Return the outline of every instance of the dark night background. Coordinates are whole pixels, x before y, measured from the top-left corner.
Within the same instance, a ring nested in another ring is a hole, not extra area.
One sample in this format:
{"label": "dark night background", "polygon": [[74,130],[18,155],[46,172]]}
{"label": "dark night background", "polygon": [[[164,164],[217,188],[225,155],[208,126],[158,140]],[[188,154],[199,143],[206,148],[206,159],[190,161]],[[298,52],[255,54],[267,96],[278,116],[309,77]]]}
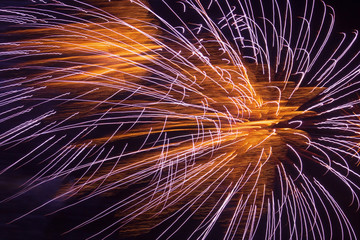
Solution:
{"label": "dark night background", "polygon": [[[90,201],[85,205],[80,208],[64,212],[59,215],[59,219],[53,217],[50,221],[44,214],[48,210],[55,209],[64,203],[59,202],[55,202],[46,209],[40,210],[21,220],[11,224],[6,224],[9,220],[13,219],[19,215],[36,206],[41,202],[56,192],[60,184],[59,182],[55,181],[40,187],[34,191],[10,202],[5,204],[1,202],[0,209],[0,240],[28,240],[26,239],[42,240],[57,239],[57,235],[61,234],[64,228],[67,223],[61,222],[62,215],[74,215],[74,222],[77,214],[92,214],[91,209],[102,203],[97,200]],[[334,7],[336,15],[335,32],[341,32],[350,33],[356,29],[360,29],[360,1],[348,0],[326,0],[326,3]],[[15,176],[13,175],[9,176],[5,175],[0,176],[0,200],[4,198],[13,187],[23,180],[22,174],[28,174],[27,170],[19,171],[19,175]],[[0,8],[9,5],[21,5],[32,1],[18,0],[0,0]],[[350,221],[352,221],[355,230],[360,229],[359,213],[353,214],[353,208],[349,209],[350,217]],[[70,238],[64,237],[60,239],[82,239],[81,230],[78,235],[74,235]],[[8,165],[7,160],[0,156],[1,167]],[[92,231],[97,231],[104,226],[93,226]],[[156,7],[156,0],[150,2]],[[0,31],[3,29],[0,21]],[[358,46],[360,46],[360,41],[357,42]],[[113,220],[109,218],[109,223]],[[5,40],[2,36],[1,41]],[[23,209],[19,209],[20,205]],[[111,202],[105,204],[111,204]]]}
{"label": "dark night background", "polygon": [[336,21],[335,26],[338,31],[341,31],[349,33],[355,29],[360,29],[360,1],[344,0],[327,0],[326,3],[334,8],[336,16]]}

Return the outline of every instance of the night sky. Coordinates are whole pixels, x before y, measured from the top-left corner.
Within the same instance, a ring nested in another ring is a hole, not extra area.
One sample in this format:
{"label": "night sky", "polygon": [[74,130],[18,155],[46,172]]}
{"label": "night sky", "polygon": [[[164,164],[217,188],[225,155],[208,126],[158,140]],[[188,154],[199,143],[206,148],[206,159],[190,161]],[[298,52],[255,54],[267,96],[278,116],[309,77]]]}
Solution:
{"label": "night sky", "polygon": [[[25,240],[29,239],[42,240],[58,239],[58,236],[62,233],[68,224],[62,221],[70,215],[74,215],[70,219],[75,222],[79,221],[75,215],[80,214],[91,216],[93,210],[100,204],[110,205],[111,201],[107,203],[102,203],[97,200],[90,201],[78,208],[67,210],[55,216],[47,217],[44,214],[59,207],[64,206],[64,202],[58,201],[54,202],[44,209],[40,210],[21,220],[11,224],[6,223],[12,219],[27,210],[32,209],[45,199],[55,193],[60,187],[60,181],[53,181],[17,199],[0,205],[0,240]],[[334,7],[336,14],[336,19],[335,32],[341,32],[350,33],[355,29],[360,29],[360,1],[342,0],[325,0],[328,4]],[[18,184],[31,175],[31,169],[25,169],[18,171],[18,175],[0,175],[0,199],[2,199],[14,190]],[[5,0],[1,0],[0,7],[12,4],[20,5],[30,1],[20,0],[13,1]],[[354,224],[354,228],[360,228],[359,214],[354,214],[349,211],[350,217]],[[9,159],[16,157],[16,153],[13,155],[0,156],[2,162],[0,165],[2,168],[8,164]],[[82,239],[82,231],[70,237],[64,234],[60,239]],[[96,232],[104,226],[95,224],[89,232]],[[0,41],[6,41],[6,36],[0,35]],[[114,219],[106,219],[111,223]],[[117,239],[115,236],[108,239]],[[3,27],[0,27],[0,31],[3,31]],[[106,221],[102,224],[107,225]],[[357,45],[360,46],[360,40]]]}
{"label": "night sky", "polygon": [[336,17],[336,27],[339,31],[350,32],[354,30],[355,29],[360,29],[360,18],[359,14],[360,8],[360,2],[358,1],[344,0],[327,0],[326,3],[331,6],[335,9]]}

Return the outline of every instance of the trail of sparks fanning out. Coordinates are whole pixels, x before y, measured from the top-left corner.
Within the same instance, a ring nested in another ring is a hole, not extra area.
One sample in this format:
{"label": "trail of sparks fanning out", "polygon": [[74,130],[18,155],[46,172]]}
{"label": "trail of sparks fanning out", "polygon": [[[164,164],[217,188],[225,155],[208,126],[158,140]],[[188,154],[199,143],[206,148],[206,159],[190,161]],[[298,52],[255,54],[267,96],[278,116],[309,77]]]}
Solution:
{"label": "trail of sparks fanning out", "polygon": [[[253,1],[239,0],[209,1],[193,0],[145,2],[141,0],[95,1],[39,0],[16,6],[10,5],[0,9],[0,21],[7,25],[2,30],[1,54],[0,117],[1,179],[13,179],[13,186],[1,204],[15,203],[19,213],[6,221],[11,225],[45,211],[49,220],[64,212],[70,213],[65,227],[54,239],[332,239],[357,239],[359,233],[351,216],[358,217],[360,184],[358,167],[359,163],[360,107],[358,94],[360,73],[357,31],[350,34],[333,33],[335,11],[321,1],[304,0],[300,5],[285,0]],[[22,208],[21,199],[35,194],[40,201],[30,209]],[[45,193],[47,186],[51,186],[53,194]]]}

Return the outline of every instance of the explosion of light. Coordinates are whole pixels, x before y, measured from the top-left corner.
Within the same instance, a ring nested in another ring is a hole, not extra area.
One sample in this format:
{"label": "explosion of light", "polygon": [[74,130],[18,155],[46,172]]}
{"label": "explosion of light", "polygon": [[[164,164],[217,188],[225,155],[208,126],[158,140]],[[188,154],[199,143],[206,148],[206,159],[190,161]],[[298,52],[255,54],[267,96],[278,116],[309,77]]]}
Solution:
{"label": "explosion of light", "polygon": [[[345,239],[356,239],[357,234],[347,216],[344,203],[359,207],[359,172],[356,168],[360,161],[359,148],[360,120],[358,92],[360,84],[357,80],[360,72],[358,51],[354,51],[358,32],[350,36],[333,34],[334,10],[323,2],[307,0],[295,11],[289,1],[216,1],[182,0],[176,3],[166,0],[154,4],[161,5],[162,12],[141,0],[97,1],[86,2],[46,0],[23,6],[0,8],[0,21],[7,23],[5,41],[1,41],[0,143],[3,159],[0,175],[7,176],[27,168],[32,173],[12,195],[3,200],[3,205],[54,181],[64,181],[55,195],[11,220],[12,224],[56,202],[67,202],[52,214],[74,208],[94,199],[102,199],[104,206],[97,206],[96,213],[67,230],[65,236],[112,216],[115,220],[97,232],[83,237],[95,239],[111,237],[150,237],[149,231],[159,239],[276,239],[329,239],[335,235]],[[349,196],[349,201],[341,203],[342,193]],[[339,196],[333,186],[344,187]]]}

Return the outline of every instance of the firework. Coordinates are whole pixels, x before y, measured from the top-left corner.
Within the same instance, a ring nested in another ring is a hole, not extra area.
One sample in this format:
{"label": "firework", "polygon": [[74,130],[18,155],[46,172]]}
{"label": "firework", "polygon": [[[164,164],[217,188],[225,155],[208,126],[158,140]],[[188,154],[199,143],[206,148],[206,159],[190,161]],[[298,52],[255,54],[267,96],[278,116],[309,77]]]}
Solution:
{"label": "firework", "polygon": [[[197,1],[193,0],[150,2],[140,1],[48,1],[30,1],[22,6],[6,6],[0,10],[0,20],[6,23],[1,44],[1,124],[0,145],[2,153],[1,180],[5,181],[2,206],[15,206],[18,210],[5,220],[12,225],[46,215],[52,238],[77,239],[277,239],[356,239],[358,234],[352,217],[359,206],[359,117],[358,76],[360,72],[356,32],[347,35],[333,33],[334,10],[323,2],[310,0],[296,6],[290,1]],[[28,198],[34,203],[25,204]]]}

